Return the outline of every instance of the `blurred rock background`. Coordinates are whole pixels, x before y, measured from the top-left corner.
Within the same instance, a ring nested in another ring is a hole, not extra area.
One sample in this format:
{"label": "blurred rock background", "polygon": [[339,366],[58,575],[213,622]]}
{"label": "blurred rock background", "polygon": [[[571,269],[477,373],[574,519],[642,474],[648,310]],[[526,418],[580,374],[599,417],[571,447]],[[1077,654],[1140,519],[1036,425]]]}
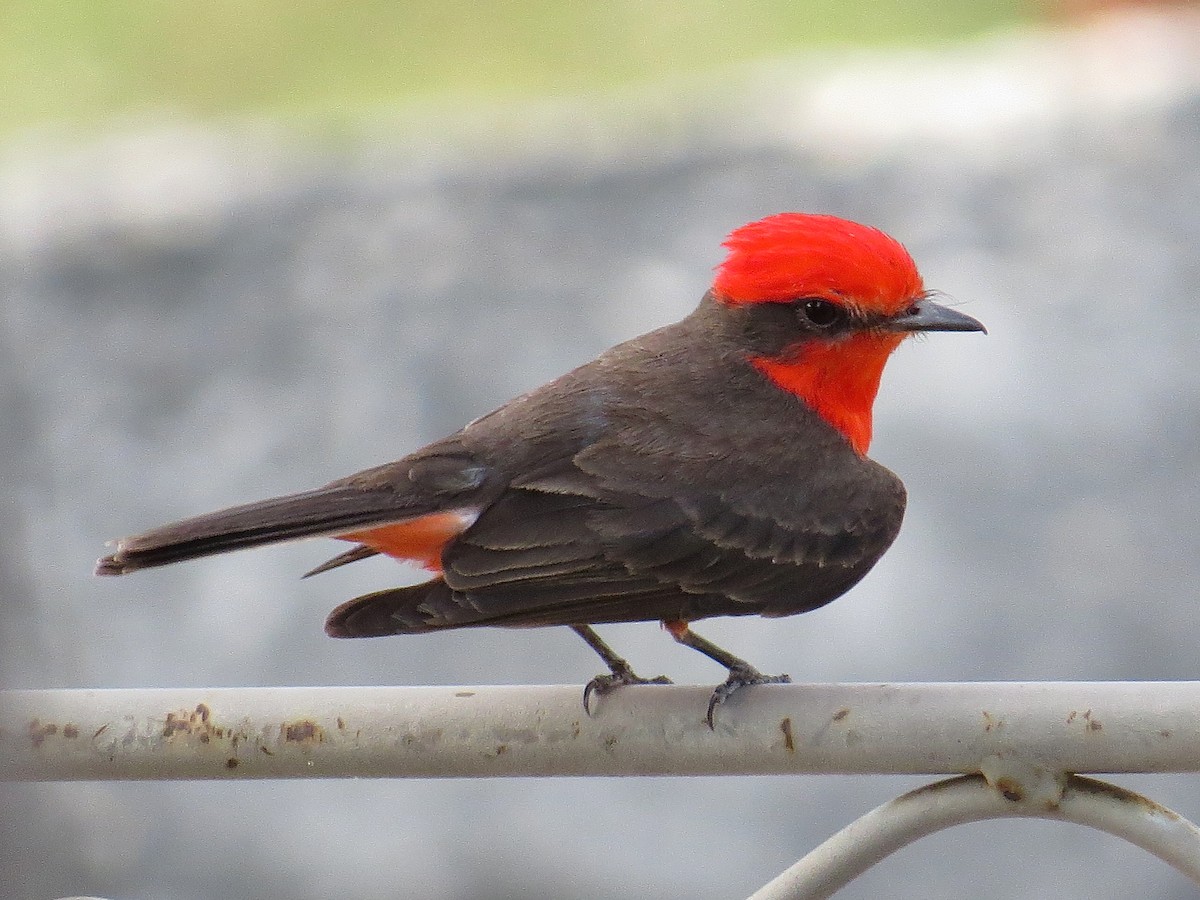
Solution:
{"label": "blurred rock background", "polygon": [[[881,226],[908,244],[930,284],[989,324],[988,338],[936,337],[906,346],[890,365],[878,405],[874,455],[907,480],[911,510],[899,542],[860,588],[820,612],[781,621],[709,622],[703,632],[761,665],[809,681],[1196,678],[1200,481],[1200,17],[1192,5],[884,2],[849,11],[825,2],[392,4],[90,5],[17,1],[0,14],[0,581],[0,679],[6,687],[583,682],[597,669],[593,655],[566,630],[470,633],[345,643],[322,637],[323,615],[344,598],[418,576],[378,559],[303,583],[296,578],[332,550],[316,541],[100,582],[89,574],[105,540],[195,512],[306,487],[401,455],[630,336],[686,314],[706,287],[724,234],[741,222],[784,209],[832,212]],[[743,779],[0,785],[0,893],[7,897],[322,898],[743,897],[843,824],[920,778]],[[844,897],[1191,897],[1195,891],[1162,864],[1124,843],[1065,825],[1017,821],[970,826],[924,840],[867,873]],[[606,630],[637,668],[709,684],[723,674],[646,624]],[[1117,778],[1192,817],[1200,816],[1200,783],[1193,777]]]}

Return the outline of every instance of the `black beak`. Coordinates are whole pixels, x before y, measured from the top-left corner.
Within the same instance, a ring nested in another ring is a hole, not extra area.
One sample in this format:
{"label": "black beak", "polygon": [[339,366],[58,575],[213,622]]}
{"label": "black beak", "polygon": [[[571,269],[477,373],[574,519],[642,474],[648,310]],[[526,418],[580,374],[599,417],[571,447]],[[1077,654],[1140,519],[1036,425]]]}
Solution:
{"label": "black beak", "polygon": [[957,332],[986,332],[985,325],[972,317],[946,307],[927,299],[919,299],[905,312],[887,321],[885,329],[908,332],[942,331]]}

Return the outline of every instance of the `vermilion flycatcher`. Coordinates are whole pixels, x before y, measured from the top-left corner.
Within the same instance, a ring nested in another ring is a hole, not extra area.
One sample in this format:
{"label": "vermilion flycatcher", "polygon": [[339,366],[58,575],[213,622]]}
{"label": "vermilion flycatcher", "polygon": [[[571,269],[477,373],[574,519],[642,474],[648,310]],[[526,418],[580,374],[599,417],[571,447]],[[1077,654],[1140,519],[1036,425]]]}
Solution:
{"label": "vermilion flycatcher", "polygon": [[731,233],[712,288],[688,318],[615,347],[592,361],[401,460],[340,479],[323,488],[210,513],[117,541],[115,553],[99,561],[97,573],[111,575],[237,549],[316,535],[333,536],[357,544],[310,574],[380,553],[418,563],[437,576],[416,586],[384,590],[349,601],[331,612],[325,630],[334,637],[366,637],[480,626],[569,626],[597,651],[611,671],[590,681],[583,700],[625,684],[667,681],[641,678],[589,626],[597,623],[660,620],[677,642],[698,650],[729,669],[728,679],[715,690],[707,713],[742,685],[786,681],[788,676],[769,676],[690,631],[690,621],[716,615],[782,616],[812,610],[842,595],[869,571],[898,534],[906,502],[905,487],[892,472],[867,458],[873,405],[886,359],[909,334],[928,331],[985,331],[978,320],[930,301],[913,261],[900,243],[876,229],[829,216],[783,213],[747,225]]}

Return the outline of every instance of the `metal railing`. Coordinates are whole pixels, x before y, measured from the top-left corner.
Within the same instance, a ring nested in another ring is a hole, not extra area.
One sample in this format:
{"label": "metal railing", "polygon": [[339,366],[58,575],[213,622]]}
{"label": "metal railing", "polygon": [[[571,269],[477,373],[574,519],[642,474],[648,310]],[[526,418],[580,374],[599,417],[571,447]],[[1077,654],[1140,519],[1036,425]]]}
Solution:
{"label": "metal railing", "polygon": [[14,691],[0,693],[0,780],[65,780],[404,777],[490,777],[799,774],[946,774],[963,776],[920,788],[874,810],[831,838],[754,895],[757,900],[826,897],[885,856],[927,834],[960,823],[998,817],[1042,817],[1090,825],[1143,847],[1200,884],[1200,829],[1153,801],[1079,773],[1198,772],[1200,762],[1200,682],[797,684],[748,688],[719,708],[714,729],[703,721],[710,689],[690,686],[629,687],[600,699],[590,717],[583,712],[579,686],[351,687]]}

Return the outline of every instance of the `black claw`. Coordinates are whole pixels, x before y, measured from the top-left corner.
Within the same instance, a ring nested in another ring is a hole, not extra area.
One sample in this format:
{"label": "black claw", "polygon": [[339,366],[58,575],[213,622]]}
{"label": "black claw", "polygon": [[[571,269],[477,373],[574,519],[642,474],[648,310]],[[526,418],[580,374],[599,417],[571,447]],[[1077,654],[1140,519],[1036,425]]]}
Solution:
{"label": "black claw", "polygon": [[593,693],[603,696],[622,686],[633,685],[661,685],[674,683],[664,675],[649,679],[639,677],[627,666],[612,673],[596,676],[585,686],[583,698],[583,706],[586,714],[591,716],[590,700]]}
{"label": "black claw", "polygon": [[775,676],[765,675],[750,666],[730,668],[727,680],[715,688],[709,702],[706,717],[706,721],[710,729],[715,729],[714,720],[714,713],[716,708],[725,702],[728,697],[741,688],[752,685],[790,683],[790,676],[786,674]]}

